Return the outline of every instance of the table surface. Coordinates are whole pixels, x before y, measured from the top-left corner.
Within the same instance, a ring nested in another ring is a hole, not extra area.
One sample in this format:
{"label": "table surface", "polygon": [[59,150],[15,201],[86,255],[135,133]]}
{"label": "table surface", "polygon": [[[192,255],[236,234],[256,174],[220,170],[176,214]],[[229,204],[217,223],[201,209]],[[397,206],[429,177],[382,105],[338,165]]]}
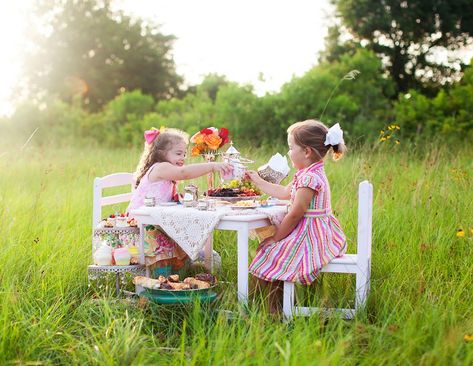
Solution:
{"label": "table surface", "polygon": [[[260,212],[266,209],[287,212],[287,205],[278,205],[276,206],[262,207],[258,207],[259,213],[254,209],[244,209],[238,210],[238,214],[232,214],[233,210],[228,207],[224,206],[218,206],[216,211],[224,210],[228,213],[219,220],[223,221],[227,221],[248,222],[268,218],[268,215]],[[153,207],[141,207],[132,211],[132,215],[143,216],[148,216],[150,209],[162,208],[159,206],[155,206]],[[164,208],[169,208],[187,210],[196,210],[198,209],[185,207],[181,205],[177,205],[175,206],[161,206]],[[205,212],[212,212],[210,211],[202,211]]]}

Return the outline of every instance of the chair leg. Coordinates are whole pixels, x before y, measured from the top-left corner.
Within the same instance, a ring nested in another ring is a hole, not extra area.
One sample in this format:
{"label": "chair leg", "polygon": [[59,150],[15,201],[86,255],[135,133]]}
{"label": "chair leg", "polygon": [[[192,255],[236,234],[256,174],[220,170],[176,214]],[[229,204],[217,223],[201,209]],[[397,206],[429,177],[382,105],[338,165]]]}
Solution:
{"label": "chair leg", "polygon": [[360,267],[356,273],[356,288],[355,309],[356,311],[365,306],[369,290],[370,282],[370,270],[369,265]]}
{"label": "chair leg", "polygon": [[290,282],[284,282],[283,293],[283,311],[285,318],[289,320],[293,317],[294,303],[294,283]]}

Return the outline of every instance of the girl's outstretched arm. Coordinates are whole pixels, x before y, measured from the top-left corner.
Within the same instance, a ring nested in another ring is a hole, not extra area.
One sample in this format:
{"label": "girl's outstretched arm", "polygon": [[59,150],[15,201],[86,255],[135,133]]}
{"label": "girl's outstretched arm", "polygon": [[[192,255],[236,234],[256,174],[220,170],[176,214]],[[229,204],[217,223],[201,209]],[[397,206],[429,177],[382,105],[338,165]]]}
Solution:
{"label": "girl's outstretched arm", "polygon": [[184,180],[196,178],[211,172],[219,172],[222,174],[230,174],[234,168],[230,164],[213,162],[192,164],[183,166],[178,166],[167,162],[163,162],[156,165],[149,174],[149,178],[151,182],[162,180]]}
{"label": "girl's outstretched arm", "polygon": [[281,240],[288,236],[295,228],[306,212],[315,193],[313,189],[307,188],[299,188],[296,193],[295,198],[288,213],[284,218],[281,224],[277,228],[275,235],[264,240],[260,245],[264,246]]}
{"label": "girl's outstretched arm", "polygon": [[259,176],[257,172],[251,170],[246,172],[246,176],[260,189],[265,193],[276,198],[285,200],[290,198],[291,187],[292,183],[289,183],[286,187],[278,184],[274,184],[266,181]]}

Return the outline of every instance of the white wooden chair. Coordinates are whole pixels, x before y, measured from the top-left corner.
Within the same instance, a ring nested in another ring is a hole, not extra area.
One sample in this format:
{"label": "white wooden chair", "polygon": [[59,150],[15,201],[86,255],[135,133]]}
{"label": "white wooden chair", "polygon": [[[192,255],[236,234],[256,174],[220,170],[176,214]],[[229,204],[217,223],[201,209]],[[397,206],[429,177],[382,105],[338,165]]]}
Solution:
{"label": "white wooden chair", "polygon": [[373,189],[372,184],[367,181],[364,181],[359,184],[358,203],[357,253],[358,254],[346,254],[340,258],[336,258],[330,262],[327,266],[321,270],[325,273],[347,273],[356,275],[355,309],[328,309],[312,307],[302,307],[294,306],[294,283],[288,282],[284,282],[283,297],[283,311],[286,319],[290,319],[294,316],[302,315],[306,316],[318,311],[329,312],[341,312],[345,319],[349,319],[353,318],[356,312],[365,306],[370,286],[371,262],[372,228],[372,211]]}
{"label": "white wooden chair", "polygon": [[[92,229],[94,229],[101,220],[102,211],[102,207],[105,206],[119,203],[128,202],[131,200],[133,189],[134,191],[133,178],[133,173],[115,173],[102,177],[95,177],[93,185],[93,216]],[[130,185],[130,192],[111,196],[103,197],[103,189],[121,186],[126,186]]]}
{"label": "white wooden chair", "polygon": [[[94,230],[102,218],[102,207],[115,204],[129,202],[131,199],[134,188],[133,173],[116,173],[101,177],[95,177],[93,185],[93,198],[92,231]],[[118,266],[103,266],[91,265],[88,267],[89,279],[96,278],[102,273],[114,273],[116,276],[116,286],[117,294],[120,294],[120,274],[127,272],[137,275],[144,274],[145,268],[142,262],[142,265]],[[130,186],[130,192],[129,192],[107,196],[103,196],[103,190],[106,188],[120,187],[121,186]],[[142,247],[140,242],[140,252],[142,252]]]}

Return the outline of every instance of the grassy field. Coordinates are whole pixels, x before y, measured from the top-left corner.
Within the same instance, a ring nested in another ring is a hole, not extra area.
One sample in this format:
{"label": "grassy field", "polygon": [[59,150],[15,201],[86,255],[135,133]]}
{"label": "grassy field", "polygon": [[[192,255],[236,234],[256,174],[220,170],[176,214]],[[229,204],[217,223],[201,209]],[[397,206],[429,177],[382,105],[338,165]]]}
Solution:
{"label": "grassy field", "polygon": [[[354,151],[338,163],[328,162],[326,168],[332,185],[333,207],[349,238],[349,252],[356,251],[356,196],[358,182],[368,178],[374,185],[374,207],[371,293],[366,310],[349,322],[336,317],[324,318],[317,315],[287,323],[275,322],[258,304],[252,303],[247,313],[239,311],[236,299],[236,237],[231,233],[215,233],[215,248],[222,256],[220,298],[212,306],[201,307],[197,304],[179,307],[161,306],[116,299],[113,294],[88,287],[87,266],[91,261],[91,218],[92,182],[94,177],[120,171],[132,171],[140,154],[135,150],[108,150],[96,148],[9,148],[4,145],[0,148],[0,327],[0,364],[40,365],[44,364],[163,365],[234,365],[462,365],[473,364],[473,344],[469,335],[473,333],[473,215],[473,151],[470,146],[454,151],[447,149],[412,149],[390,146]],[[333,306],[350,305],[354,282],[350,276],[324,274],[313,287],[298,290],[298,296],[306,302]],[[270,152],[245,151],[245,155],[254,157],[262,164],[275,150]],[[457,237],[457,229],[464,229],[465,237]],[[253,254],[258,243],[252,242]]]}

